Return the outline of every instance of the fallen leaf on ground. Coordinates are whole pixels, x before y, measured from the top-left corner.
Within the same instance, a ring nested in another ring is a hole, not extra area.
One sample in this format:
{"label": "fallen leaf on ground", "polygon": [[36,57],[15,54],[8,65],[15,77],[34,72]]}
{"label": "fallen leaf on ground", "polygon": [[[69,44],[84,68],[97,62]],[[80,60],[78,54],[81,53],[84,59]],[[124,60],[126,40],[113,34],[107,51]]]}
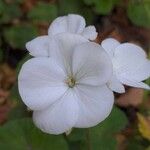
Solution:
{"label": "fallen leaf on ground", "polygon": [[9,113],[11,108],[11,104],[8,102],[6,102],[6,103],[0,106],[0,124],[2,124],[7,120],[8,114]]}
{"label": "fallen leaf on ground", "polygon": [[143,137],[150,141],[150,122],[146,117],[139,113],[137,113],[138,123],[138,127],[140,134],[141,132],[142,137]]}
{"label": "fallen leaf on ground", "polygon": [[120,135],[119,133],[116,137],[117,141],[117,150],[126,150],[126,139],[125,135],[124,135],[120,133]]}
{"label": "fallen leaf on ground", "polygon": [[116,101],[116,104],[122,107],[134,106],[135,107],[139,106],[142,102],[144,94],[144,93],[143,89],[137,88],[131,88],[127,90],[126,93],[122,94]]}

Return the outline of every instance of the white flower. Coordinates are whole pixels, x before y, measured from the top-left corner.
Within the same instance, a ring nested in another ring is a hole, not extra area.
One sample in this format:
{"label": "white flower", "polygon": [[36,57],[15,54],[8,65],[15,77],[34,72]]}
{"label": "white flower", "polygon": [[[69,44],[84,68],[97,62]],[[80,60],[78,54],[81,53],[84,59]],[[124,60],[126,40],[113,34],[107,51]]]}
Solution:
{"label": "white flower", "polygon": [[150,62],[146,57],[146,55],[143,49],[140,47],[134,44],[129,43],[125,43],[121,44],[116,40],[112,38],[109,38],[101,42],[102,47],[106,50],[106,51],[109,55],[112,61],[113,65],[113,75],[111,79],[108,84],[108,85],[112,90],[116,92],[121,93],[125,92],[125,89],[123,85],[122,84],[135,87],[140,88],[150,89],[150,87],[144,83],[142,81],[150,77]]}
{"label": "white flower", "polygon": [[114,101],[113,93],[106,85],[109,79],[112,74],[112,65],[107,54],[100,45],[92,42],[89,42],[82,37],[78,35],[70,34],[59,34],[52,42],[51,45],[52,45],[51,50],[52,57],[39,57],[33,58],[29,60],[23,65],[18,78],[19,90],[21,96],[24,102],[29,108],[33,110],[33,118],[34,122],[38,128],[47,133],[55,134],[59,134],[67,131],[71,129],[72,127],[83,128],[94,126],[102,121],[110,114]]}
{"label": "white flower", "polygon": [[27,50],[29,51],[31,55],[36,57],[41,56],[49,56],[49,52],[48,54],[49,48],[49,42],[53,36],[55,36],[61,33],[68,33],[77,34],[85,38],[86,39],[92,40],[96,39],[97,35],[97,34],[96,30],[94,26],[90,26],[86,27],[84,26],[86,25],[85,20],[82,16],[73,14],[69,14],[71,15],[59,17],[54,20],[51,24],[48,30],[48,35],[42,36],[40,36],[36,38],[31,41],[29,41],[26,45]]}

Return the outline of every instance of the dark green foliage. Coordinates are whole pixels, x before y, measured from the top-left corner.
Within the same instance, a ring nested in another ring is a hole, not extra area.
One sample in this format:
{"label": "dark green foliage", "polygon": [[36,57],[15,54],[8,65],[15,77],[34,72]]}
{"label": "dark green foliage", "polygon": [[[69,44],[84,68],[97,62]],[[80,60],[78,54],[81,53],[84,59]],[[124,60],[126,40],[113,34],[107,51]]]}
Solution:
{"label": "dark green foliage", "polygon": [[[150,0],[134,0],[126,2],[126,6],[121,0],[62,0],[47,1],[49,0],[41,1],[34,1],[35,5],[31,3],[31,9],[27,9],[24,5],[23,7],[25,1],[21,0],[0,0],[0,63],[3,59],[4,52],[8,50],[8,55],[10,51],[17,50],[25,50],[25,44],[30,40],[41,34],[45,34],[43,32],[39,32],[42,26],[45,32],[48,27],[46,26],[46,30],[44,25],[49,23],[53,21],[56,17],[73,13],[76,13],[84,16],[87,23],[92,24],[98,21],[99,24],[102,20],[97,20],[104,16],[109,16],[113,12],[114,8],[119,7],[126,10],[129,18],[132,23],[136,25],[146,27],[150,27]],[[87,150],[89,146],[93,150],[117,150],[117,145],[116,134],[126,127],[128,122],[124,112],[116,107],[114,107],[109,117],[101,123],[94,127],[89,129],[73,129],[70,135],[66,136],[61,135],[57,136],[50,135],[43,133],[38,129],[36,128],[31,119],[25,117],[31,116],[32,112],[27,111],[27,107],[23,103],[18,92],[17,81],[11,91],[10,98],[15,106],[11,111],[9,115],[7,123],[0,127],[0,150]],[[143,150],[147,148],[146,150],[150,150],[147,143],[146,144],[141,142],[143,140],[135,138],[128,139],[127,148],[129,150]],[[20,61],[16,70],[17,75],[21,67],[24,62],[31,58],[31,56],[27,55]],[[145,92],[148,98],[149,92]]]}
{"label": "dark green foliage", "polygon": [[33,9],[29,11],[28,16],[29,19],[31,19],[31,21],[38,23],[46,22],[50,22],[51,21],[57,17],[57,6],[53,4],[49,4],[41,2],[39,2]]}
{"label": "dark green foliage", "polygon": [[94,13],[92,9],[90,7],[86,6],[82,0],[59,0],[58,3],[58,10],[60,15],[65,15],[74,13],[77,14],[83,15],[85,18],[87,23],[90,24],[91,24],[91,23],[93,20],[95,16],[92,14]]}
{"label": "dark green foliage", "polygon": [[[71,146],[77,145],[78,142],[78,148],[80,148],[82,150],[87,150],[89,145],[91,146],[92,150],[116,150],[117,142],[115,137],[117,133],[123,129],[124,129],[127,124],[127,119],[124,113],[116,107],[114,107],[109,117],[101,123],[95,127],[88,129],[74,129],[70,135],[66,138],[69,140]],[[89,135],[89,140],[88,138]]]}
{"label": "dark green foliage", "polygon": [[0,63],[2,61],[3,57],[3,51],[4,50],[0,49]]}
{"label": "dark green foliage", "polygon": [[20,16],[21,18],[22,12],[18,4],[14,3],[10,4],[7,4],[2,1],[0,1],[0,23],[4,23],[2,24],[6,23],[10,23],[11,21],[15,21],[14,20],[19,18]]}
{"label": "dark green foliage", "polygon": [[147,27],[147,28],[150,27],[150,1],[148,0],[144,0],[140,1],[131,2],[133,1],[131,1],[128,6],[128,15],[131,21],[135,24],[140,26]]}
{"label": "dark green foliage", "polygon": [[55,136],[47,134],[45,134],[36,128],[32,122],[32,120],[27,118],[25,119],[23,119],[12,121],[9,122],[2,127],[0,127],[0,149],[3,150],[66,150],[68,149],[67,144],[62,136]]}
{"label": "dark green foliage", "polygon": [[114,7],[116,5],[119,3],[119,0],[84,0],[84,2],[88,5],[92,5],[94,10],[96,13],[105,15],[111,12],[111,11]]}
{"label": "dark green foliage", "polygon": [[13,26],[9,28],[7,28],[4,32],[4,36],[5,38],[13,48],[21,49],[25,49],[25,46],[26,42],[27,42],[32,39],[36,37],[37,33],[37,31],[36,27],[35,27],[31,25],[16,25],[18,26]]}

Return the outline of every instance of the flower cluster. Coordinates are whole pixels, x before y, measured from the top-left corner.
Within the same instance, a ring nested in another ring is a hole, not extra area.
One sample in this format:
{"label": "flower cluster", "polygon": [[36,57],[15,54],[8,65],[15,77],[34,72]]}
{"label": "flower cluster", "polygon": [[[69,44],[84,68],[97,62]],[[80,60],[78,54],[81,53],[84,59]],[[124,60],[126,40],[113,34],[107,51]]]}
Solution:
{"label": "flower cluster", "polygon": [[33,112],[33,120],[36,126],[44,132],[52,134],[60,134],[69,131],[72,127],[81,128],[85,128],[94,126],[101,122],[110,114],[114,101],[113,91],[120,93],[126,92],[123,85],[126,85],[141,88],[150,89],[150,87],[141,81],[147,79],[150,75],[150,61],[146,58],[146,54],[140,47],[130,43],[120,43],[114,39],[110,38],[103,41],[101,45],[91,41],[97,37],[96,28],[93,26],[84,27],[86,26],[84,18],[78,15],[71,14],[71,15],[56,18],[51,24],[48,30],[48,35],[38,37],[27,43],[26,48],[33,57],[24,64],[21,69],[19,74],[18,81],[19,91],[23,101]]}

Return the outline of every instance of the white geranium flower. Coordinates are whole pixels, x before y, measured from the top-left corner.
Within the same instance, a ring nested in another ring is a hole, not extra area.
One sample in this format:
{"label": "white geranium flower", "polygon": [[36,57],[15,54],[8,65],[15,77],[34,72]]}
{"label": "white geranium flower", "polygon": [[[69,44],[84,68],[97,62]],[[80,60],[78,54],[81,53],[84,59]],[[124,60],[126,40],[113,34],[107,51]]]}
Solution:
{"label": "white geranium flower", "polygon": [[40,36],[27,43],[26,46],[27,50],[29,51],[31,55],[36,57],[43,56],[49,56],[49,52],[48,54],[49,48],[49,40],[55,36],[61,33],[68,33],[77,34],[85,38],[85,39],[92,40],[96,39],[97,35],[96,28],[93,26],[84,27],[86,26],[85,20],[82,16],[73,14],[69,14],[71,15],[59,17],[54,20],[51,24],[48,30],[48,35],[42,36]]}
{"label": "white geranium flower", "polygon": [[92,42],[89,42],[82,37],[78,35],[70,34],[61,34],[51,42],[51,51],[52,57],[39,57],[33,58],[29,60],[23,65],[18,78],[19,90],[21,96],[23,101],[29,108],[33,110],[33,118],[34,122],[38,128],[47,133],[55,134],[59,134],[67,131],[73,127],[84,128],[94,126],[102,121],[110,114],[114,101],[113,93],[106,85],[112,74],[112,65],[107,54],[100,45]]}
{"label": "white geranium flower", "polygon": [[112,60],[113,66],[113,71],[114,69],[113,75],[111,79],[108,84],[108,85],[112,90],[116,92],[121,93],[125,92],[125,89],[123,85],[122,84],[135,87],[140,88],[150,89],[150,87],[144,83],[142,81],[150,77],[150,62],[146,57],[146,55],[143,49],[140,47],[134,44],[129,43],[125,43],[121,44],[116,40],[112,38],[109,38],[101,42],[102,47],[106,50]]}

